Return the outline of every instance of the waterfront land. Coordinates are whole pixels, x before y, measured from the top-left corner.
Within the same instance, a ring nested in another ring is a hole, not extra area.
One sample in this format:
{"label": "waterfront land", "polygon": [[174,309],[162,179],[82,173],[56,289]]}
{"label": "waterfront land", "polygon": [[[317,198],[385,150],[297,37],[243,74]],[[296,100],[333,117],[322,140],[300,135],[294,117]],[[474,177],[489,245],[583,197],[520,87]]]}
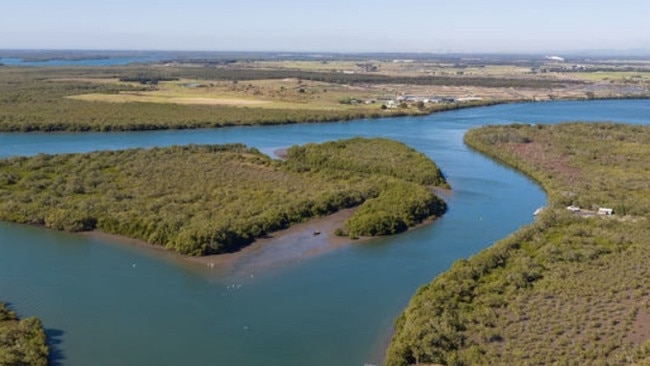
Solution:
{"label": "waterfront land", "polygon": [[[328,56],[226,55],[181,56],[157,63],[119,66],[83,67],[0,67],[0,131],[103,131],[202,128],[233,126],[335,121],[409,115],[420,115],[445,110],[507,102],[607,98],[647,98],[650,78],[650,64],[642,60],[607,60],[581,59],[558,61],[538,56],[518,57],[479,56],[475,57],[420,55],[412,59],[380,54],[332,57]],[[82,56],[68,55],[72,60]],[[41,55],[50,60],[52,55]]]}
{"label": "waterfront land", "polygon": [[[647,196],[645,166],[628,165],[641,160],[646,149],[626,131],[591,132],[589,128],[535,131],[521,127],[496,131],[483,142],[467,137],[473,146],[530,174],[544,185],[551,203],[536,223],[469,260],[462,261],[419,292],[397,324],[397,332],[387,358],[388,365],[427,362],[462,364],[630,363],[647,360],[647,290],[644,249]],[[650,68],[646,60],[507,58],[496,57],[376,55],[329,57],[269,57],[246,54],[213,59],[205,55],[185,56],[147,65],[88,67],[0,67],[0,132],[109,131],[199,128],[331,121],[423,114],[444,110],[507,102],[611,98],[647,98]],[[0,184],[2,219],[73,231],[98,230],[132,237],[186,254],[228,253],[284,227],[352,205],[361,205],[356,216],[340,226],[338,234],[352,236],[396,233],[445,207],[422,188],[429,185],[403,179],[417,175],[417,170],[397,173],[359,171],[366,161],[331,167],[307,150],[296,149],[296,164],[275,162],[246,146],[220,147],[216,164],[211,146],[20,158],[3,162]],[[596,212],[599,206],[614,208],[614,218],[588,217],[566,213],[563,205],[576,205]],[[239,180],[222,191],[203,183],[222,180],[224,170]],[[265,202],[279,210],[258,211],[250,202]],[[59,59],[59,55],[35,56],[32,61]],[[215,212],[224,208],[232,214],[222,221]],[[353,156],[373,156],[377,151],[355,151]],[[396,166],[408,168],[412,160],[396,160]],[[570,140],[583,134],[592,140]],[[506,155],[500,148],[513,147]]]}
{"label": "waterfront land", "polygon": [[650,359],[650,333],[648,328],[650,289],[648,262],[650,254],[648,217],[650,213],[650,175],[646,158],[650,153],[650,127],[612,124],[571,123],[559,125],[518,125],[485,127],[469,131],[464,139],[470,146],[529,175],[543,186],[550,200],[533,223],[467,260],[460,260],[429,284],[420,288],[396,323],[396,332],[387,353],[386,365],[401,365],[438,363],[448,365],[488,365],[511,364],[522,365],[565,364],[569,365],[646,364]]}
{"label": "waterfront land", "polygon": [[240,145],[211,145],[96,152],[85,154],[45,155],[12,158],[0,161],[0,220],[40,225],[53,229],[71,231],[99,231],[135,238],[187,255],[203,255],[233,252],[270,233],[313,218],[328,215],[346,208],[357,207],[336,234],[351,237],[397,234],[429,218],[442,215],[447,206],[432,191],[431,186],[447,187],[444,177],[434,163],[424,155],[400,143],[385,139],[354,139],[288,148],[284,160],[274,160],[256,150]]}

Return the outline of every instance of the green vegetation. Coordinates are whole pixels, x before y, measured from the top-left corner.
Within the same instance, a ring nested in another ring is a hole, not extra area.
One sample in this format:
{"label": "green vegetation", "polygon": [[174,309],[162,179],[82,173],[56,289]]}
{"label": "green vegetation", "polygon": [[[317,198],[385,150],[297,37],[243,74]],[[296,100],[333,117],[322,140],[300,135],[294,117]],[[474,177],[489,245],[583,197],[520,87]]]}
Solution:
{"label": "green vegetation", "polygon": [[[337,172],[342,171],[360,173],[366,175],[378,175],[392,177],[379,184],[379,191],[375,192],[345,223],[345,229],[337,232],[341,235],[349,235],[350,237],[386,235],[399,233],[431,216],[441,216],[446,208],[444,202],[430,192],[429,186],[448,187],[441,172],[437,168],[433,169],[431,161],[422,154],[413,150],[402,148],[399,142],[382,139],[376,144],[361,144],[359,138],[317,145],[311,144],[293,147],[287,151],[288,161],[291,167],[299,171],[313,169]],[[399,162],[410,162],[405,165]]]}
{"label": "green vegetation", "polygon": [[[457,58],[444,57],[437,59],[421,55],[409,55],[409,62],[398,62],[404,54],[364,55],[340,55],[322,58],[253,54],[168,53],[169,59],[158,64],[100,67],[0,67],[0,132],[59,131],[111,131],[200,128],[212,128],[230,126],[342,121],[351,119],[419,115],[440,111],[514,101],[531,101],[565,99],[648,98],[647,64],[622,62],[609,65],[584,59],[580,66],[558,65],[534,59]],[[2,54],[34,60],[103,58],[116,56],[84,53],[7,51]],[[406,97],[402,103],[394,103],[399,96]],[[448,101],[443,103],[427,103],[433,100]]]}
{"label": "green vegetation", "polygon": [[[208,128],[242,125],[258,125],[340,121],[353,119],[426,114],[434,111],[469,107],[495,103],[490,101],[433,105],[428,110],[408,109],[382,110],[380,103],[368,104],[343,105],[338,102],[341,97],[354,97],[360,100],[373,97],[378,93],[355,89],[347,85],[308,83],[294,77],[299,74],[276,71],[261,73],[233,69],[195,68],[148,67],[80,68],[26,68],[0,67],[0,131],[10,132],[53,131],[109,131]],[[175,88],[170,92],[163,89],[173,82],[163,82],[177,79],[200,81],[196,87]],[[286,87],[280,76],[293,78],[295,84],[304,83],[304,85]],[[232,105],[228,98],[240,99],[254,104]],[[260,80],[261,76],[272,79],[268,84]],[[248,82],[242,82],[244,76],[250,78]]]}
{"label": "green vegetation", "polygon": [[[448,187],[441,172],[438,168],[432,169],[431,161],[423,154],[412,149],[405,149],[403,144],[392,140],[377,138],[370,141],[374,143],[368,143],[366,139],[354,138],[350,139],[320,144],[309,144],[301,146],[294,146],[287,150],[287,160],[291,167],[298,170],[315,169],[319,170],[326,169],[350,171],[368,174],[377,174],[389,176],[407,181],[430,186]],[[408,161],[410,164],[401,164]]]}
{"label": "green vegetation", "polygon": [[35,318],[27,318],[19,320],[14,312],[8,309],[4,303],[0,303],[0,365],[7,366],[21,366],[25,365],[34,366],[43,366],[47,365],[48,349],[46,343],[46,337],[41,322]]}
{"label": "green vegetation", "polygon": [[[650,173],[647,162],[650,151],[650,127],[603,124],[572,123],[552,126],[531,125],[491,126],[469,131],[464,140],[472,147],[527,174],[542,184],[549,196],[549,203],[533,223],[467,260],[460,260],[429,284],[419,289],[404,312],[396,321],[396,331],[386,356],[386,366],[435,363],[447,365],[547,365],[597,365],[646,364],[650,363],[650,332],[644,328],[650,315],[650,267],[650,250],[648,218],[650,214]],[[574,214],[564,208],[571,203],[592,211],[602,206],[614,208],[614,216]]]}
{"label": "green vegetation", "polygon": [[464,78],[449,76],[431,76],[427,75],[411,76],[402,75],[396,76],[371,73],[357,73],[325,72],[294,69],[283,69],[241,68],[233,67],[231,68],[196,68],[176,69],[173,75],[187,78],[209,80],[258,80],[296,78],[304,80],[314,81],[337,84],[391,84],[464,86],[499,87],[516,87],[539,88],[543,89],[560,86],[568,82],[574,84],[581,83],[576,81],[545,79],[530,79],[481,76],[464,77]]}
{"label": "green vegetation", "polygon": [[135,238],[189,255],[203,255],[235,251],[268,233],[314,217],[330,214],[344,208],[360,206],[341,230],[353,237],[397,233],[430,217],[442,214],[446,206],[426,186],[446,184],[433,161],[403,144],[384,139],[356,139],[290,148],[285,161],[273,160],[256,150],[239,145],[194,146],[95,152],[86,154],[42,155],[12,158],[0,161],[0,220],[41,225],[58,230],[75,231],[99,230]]}

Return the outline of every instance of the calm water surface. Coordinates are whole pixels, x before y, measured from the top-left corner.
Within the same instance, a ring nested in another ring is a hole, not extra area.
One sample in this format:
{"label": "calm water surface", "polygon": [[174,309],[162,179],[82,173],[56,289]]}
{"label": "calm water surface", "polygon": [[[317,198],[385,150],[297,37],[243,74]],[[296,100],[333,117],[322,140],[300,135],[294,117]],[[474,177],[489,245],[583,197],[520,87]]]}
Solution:
{"label": "calm water surface", "polygon": [[565,102],[505,105],[440,113],[426,117],[355,121],[340,123],[199,130],[96,134],[0,134],[0,156],[25,155],[171,145],[176,144],[241,142],[269,153],[280,147],[357,136],[383,136],[401,141],[427,154],[440,166],[454,189],[446,198],[451,210],[435,223],[400,235],[347,246],[316,257],[282,260],[270,266],[241,265],[230,271],[190,263],[157,251],[26,226],[0,223],[0,297],[24,314],[40,316],[55,343],[55,361],[62,365],[316,365],[359,365],[380,363],[393,321],[419,286],[429,281],[457,259],[469,256],[531,221],[533,210],[546,202],[543,192],[529,180],[468,150],[461,141],[466,129],[485,124],[518,122],[551,123],[567,120],[603,120],[643,124],[649,120],[650,102],[625,100],[621,101]]}
{"label": "calm water surface", "polygon": [[160,57],[152,56],[143,56],[141,57],[116,57],[80,59],[52,59],[40,61],[29,61],[19,58],[0,58],[0,63],[9,66],[27,66],[40,67],[73,66],[89,67],[108,66],[118,66],[136,63],[151,63],[160,61]]}

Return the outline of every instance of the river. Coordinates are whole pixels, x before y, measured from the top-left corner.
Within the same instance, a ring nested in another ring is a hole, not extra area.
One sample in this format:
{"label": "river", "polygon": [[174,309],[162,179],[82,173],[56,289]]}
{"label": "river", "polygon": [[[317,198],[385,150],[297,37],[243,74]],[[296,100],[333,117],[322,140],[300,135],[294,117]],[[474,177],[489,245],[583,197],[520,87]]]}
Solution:
{"label": "river", "polygon": [[45,59],[38,61],[32,61],[14,57],[6,58],[0,58],[0,64],[9,66],[50,67],[93,67],[116,66],[120,66],[134,64],[142,64],[159,62],[163,59],[162,56],[149,55],[147,56],[141,56],[137,57],[129,56],[89,58],[68,59],[62,58],[57,58]]}
{"label": "river", "polygon": [[262,365],[267,366],[380,364],[395,319],[416,289],[450,266],[453,261],[473,254],[531,221],[533,211],[546,202],[542,190],[528,179],[467,149],[462,142],[463,133],[469,128],[485,124],[520,122],[549,123],[570,120],[646,123],[650,118],[650,102],[643,100],[618,100],[614,101],[521,103],[452,111],[426,116],[299,125],[121,133],[0,134],[0,156],[26,155],[182,144],[242,142],[268,153],[290,145],[360,136],[381,136],[401,141],[431,157],[440,167],[453,189],[444,197],[450,208],[446,215],[434,223],[393,237],[384,237],[342,247],[317,256],[288,258],[263,265],[254,261],[225,270],[185,261],[160,251],[22,225],[0,223],[0,298],[23,314],[41,317],[54,343],[54,364],[75,366],[90,365]]}

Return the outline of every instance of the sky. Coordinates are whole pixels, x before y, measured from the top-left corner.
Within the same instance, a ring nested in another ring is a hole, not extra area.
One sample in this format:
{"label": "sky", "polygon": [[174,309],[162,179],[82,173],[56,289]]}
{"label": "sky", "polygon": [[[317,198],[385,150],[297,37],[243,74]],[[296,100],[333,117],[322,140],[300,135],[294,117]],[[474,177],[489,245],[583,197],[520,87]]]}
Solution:
{"label": "sky", "polygon": [[111,0],[4,0],[0,10],[0,49],[79,49],[244,51],[341,52],[412,52],[457,53],[487,52],[504,53],[554,52],[584,50],[637,50],[650,51],[650,0],[533,0],[412,0],[408,1],[366,0],[305,0],[299,1],[277,0]]}

